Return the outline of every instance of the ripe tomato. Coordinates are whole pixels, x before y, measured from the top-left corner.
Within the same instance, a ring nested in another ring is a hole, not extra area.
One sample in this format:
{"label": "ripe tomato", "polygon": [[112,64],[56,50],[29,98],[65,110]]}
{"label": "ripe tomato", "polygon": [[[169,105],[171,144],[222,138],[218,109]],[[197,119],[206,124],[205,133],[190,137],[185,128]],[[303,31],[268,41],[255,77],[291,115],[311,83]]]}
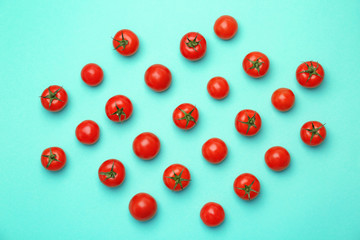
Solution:
{"label": "ripe tomato", "polygon": [[151,66],[146,70],[144,78],[145,78],[145,83],[153,90],[157,92],[161,92],[167,90],[170,86],[172,78],[172,76],[170,70],[166,67],[160,64],[155,64]]}
{"label": "ripe tomato", "polygon": [[286,149],[282,147],[278,146],[276,146],[267,150],[267,151],[265,154],[265,161],[269,168],[275,171],[281,171],[285,169],[289,166],[290,162],[290,155]]}
{"label": "ripe tomato", "polygon": [[97,123],[91,120],[85,120],[78,125],[75,132],[77,138],[81,143],[90,145],[96,143],[98,140],[100,135],[100,131],[99,127]]}
{"label": "ripe tomato", "polygon": [[211,79],[210,80],[207,85],[207,90],[210,95],[211,96],[216,99],[222,99],[226,97],[228,95],[229,91],[229,86],[227,82],[224,78],[220,77],[215,77]]}
{"label": "ripe tomato", "polygon": [[131,31],[127,29],[123,29],[123,30],[118,31],[115,35],[113,39],[113,45],[116,51],[120,53],[121,55],[126,56],[130,56],[134,54],[135,54],[138,49],[139,45],[139,40],[136,34]]}
{"label": "ripe tomato", "polygon": [[272,96],[271,100],[274,107],[278,110],[283,112],[286,111],[290,110],[293,106],[295,101],[295,96],[293,92],[290,89],[286,88],[278,88],[272,95]]}
{"label": "ripe tomato", "polygon": [[121,122],[127,120],[132,115],[133,107],[132,103],[129,98],[123,95],[115,95],[107,101],[105,108],[105,111],[108,118],[113,121],[117,122]]}
{"label": "ripe tomato", "polygon": [[267,73],[270,64],[269,60],[266,55],[260,52],[252,52],[247,55],[246,56],[243,61],[243,68],[248,75],[255,78],[259,78],[263,76]]}
{"label": "ripe tomato", "polygon": [[66,105],[68,101],[68,97],[66,91],[61,87],[57,85],[52,85],[45,89],[41,95],[41,102],[44,108],[52,112],[57,112],[63,109]]}
{"label": "ripe tomato", "polygon": [[94,63],[90,63],[86,65],[85,65],[82,70],[81,73],[81,77],[82,79],[87,85],[92,86],[96,86],[100,84],[102,82],[103,78],[103,71],[101,68],[101,67]]}
{"label": "ripe tomato", "polygon": [[138,193],[130,200],[129,207],[130,214],[137,220],[140,221],[145,221],[149,220],[155,216],[157,209],[157,204],[155,199],[150,195],[146,193]]}
{"label": "ripe tomato", "polygon": [[124,165],[118,160],[114,159],[110,159],[105,161],[104,161],[99,168],[98,173],[99,178],[101,182],[105,185],[109,187],[115,187],[121,185],[125,178],[126,173]]}
{"label": "ripe tomato", "polygon": [[51,147],[44,150],[41,156],[41,162],[44,168],[51,171],[57,171],[61,169],[65,166],[66,162],[66,155],[62,148],[56,147]]}
{"label": "ripe tomato", "polygon": [[221,162],[226,158],[228,151],[227,147],[225,143],[225,142],[218,138],[211,138],[203,144],[202,149],[202,154],[205,159],[209,162],[215,164],[217,164]]}
{"label": "ripe tomato", "polygon": [[324,70],[321,65],[317,62],[311,61],[310,61],[300,64],[296,71],[296,78],[300,85],[301,85],[307,88],[314,88],[320,85],[323,80],[324,76]]}
{"label": "ripe tomato", "polygon": [[184,166],[180,164],[173,164],[166,168],[163,174],[163,180],[166,186],[170,189],[174,191],[180,191],[186,188],[189,184],[191,180],[191,178],[189,170]]}
{"label": "ripe tomato", "polygon": [[316,146],[322,143],[326,137],[326,129],[324,125],[317,121],[310,121],[305,123],[302,127],[300,131],[300,136],[303,142],[308,145],[312,146]]}
{"label": "ripe tomato", "polygon": [[249,173],[243,173],[236,178],[233,185],[235,193],[242,199],[245,200],[251,200],[255,198],[256,198],[260,191],[260,183],[257,178],[253,175]]}
{"label": "ripe tomato", "polygon": [[227,40],[228,40],[234,37],[238,29],[238,25],[236,20],[232,17],[227,15],[223,15],[217,19],[214,25],[214,30],[217,36],[222,39]]}
{"label": "ripe tomato", "polygon": [[194,127],[198,121],[199,115],[197,108],[193,105],[188,103],[185,103],[180,105],[174,110],[173,115],[173,120],[176,126],[182,129],[188,130]]}
{"label": "ripe tomato", "polygon": [[219,225],[223,222],[225,217],[225,213],[224,210],[220,204],[213,202],[207,202],[202,208],[200,212],[200,217],[205,225],[209,226],[210,227],[215,227]]}
{"label": "ripe tomato", "polygon": [[144,132],[139,135],[134,139],[133,144],[133,150],[136,155],[140,158],[145,160],[149,160],[152,159],[159,153],[160,149],[160,142],[158,138],[155,134],[148,132]]}
{"label": "ripe tomato", "polygon": [[237,115],[235,119],[235,126],[238,132],[243,135],[247,136],[251,136],[256,135],[261,128],[261,124],[262,124],[260,116],[256,111],[246,109],[241,111],[237,114]]}
{"label": "ripe tomato", "polygon": [[195,32],[189,32],[182,37],[180,44],[180,51],[183,56],[187,59],[192,61],[196,61],[200,59],[205,55],[207,46],[206,45],[206,41],[204,37],[200,34]]}

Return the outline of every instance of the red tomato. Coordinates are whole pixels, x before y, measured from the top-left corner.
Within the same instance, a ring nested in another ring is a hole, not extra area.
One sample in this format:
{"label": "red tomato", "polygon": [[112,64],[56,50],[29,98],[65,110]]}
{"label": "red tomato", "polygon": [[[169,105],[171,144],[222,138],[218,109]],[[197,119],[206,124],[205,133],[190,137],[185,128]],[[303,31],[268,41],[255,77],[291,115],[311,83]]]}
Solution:
{"label": "red tomato", "polygon": [[150,195],[146,193],[138,193],[130,200],[129,207],[130,214],[137,220],[140,221],[145,221],[149,220],[155,216],[157,209],[157,204],[155,199]]}
{"label": "red tomato", "polygon": [[78,125],[75,132],[77,138],[81,143],[90,145],[96,143],[98,140],[100,135],[100,131],[99,127],[97,123],[91,120],[85,120]]}
{"label": "red tomato", "polygon": [[151,66],[146,70],[144,78],[145,78],[145,83],[153,90],[157,92],[161,92],[167,90],[170,86],[172,78],[172,76],[170,70],[166,67],[160,64],[155,64]]}
{"label": "red tomato", "polygon": [[238,132],[243,135],[247,136],[251,136],[256,135],[261,128],[261,124],[262,124],[260,116],[256,111],[246,109],[241,111],[237,114],[237,115],[235,119],[235,126]]}
{"label": "red tomato", "polygon": [[318,62],[308,61],[309,62],[305,62],[300,65],[299,66],[296,71],[296,77],[299,84],[307,88],[314,88],[320,85],[323,80],[324,76],[324,70],[320,64]]}
{"label": "red tomato", "polygon": [[200,34],[195,32],[189,32],[182,37],[180,44],[180,51],[183,56],[187,59],[192,61],[196,61],[200,59],[205,55],[207,46],[206,45],[206,41],[204,37]]}
{"label": "red tomato", "polygon": [[199,115],[197,108],[193,105],[188,103],[185,103],[180,105],[174,110],[173,115],[173,120],[176,126],[182,129],[188,130],[194,127],[198,121]]}
{"label": "red tomato", "polygon": [[118,160],[114,159],[110,159],[105,161],[104,161],[99,168],[98,173],[99,178],[101,182],[105,185],[109,187],[115,187],[121,185],[125,178],[126,173],[124,165]]}
{"label": "red tomato", "polygon": [[234,37],[238,29],[238,25],[236,20],[232,17],[227,15],[223,15],[217,19],[214,25],[214,30],[217,36],[222,39],[227,40],[228,40]]}
{"label": "red tomato", "polygon": [[209,162],[215,164],[217,164],[221,162],[226,158],[228,151],[227,147],[225,143],[225,142],[218,138],[211,138],[203,144],[202,149],[202,154],[205,159]]}
{"label": "red tomato", "polygon": [[129,30],[125,29],[124,29],[117,32],[113,39],[113,45],[116,51],[120,53],[121,55],[126,56],[130,56],[134,54],[135,54],[138,49],[139,45],[139,40],[136,34]]}
{"label": "red tomato", "polygon": [[113,121],[117,122],[121,122],[127,120],[132,115],[133,107],[132,103],[129,98],[123,95],[115,95],[107,101],[105,108],[105,111],[108,118]]}
{"label": "red tomato", "polygon": [[145,160],[149,160],[152,159],[159,153],[160,149],[160,142],[158,138],[155,134],[148,132],[144,132],[139,135],[134,139],[133,144],[133,150],[136,155],[140,158]]}
{"label": "red tomato", "polygon": [[265,161],[269,168],[275,171],[281,171],[285,169],[289,166],[290,162],[290,155],[286,149],[282,147],[278,146],[276,146],[267,150],[267,151],[265,154]]}
{"label": "red tomato", "polygon": [[189,184],[191,180],[191,178],[189,170],[184,166],[180,164],[173,164],[166,168],[166,169],[163,174],[163,180],[166,186],[170,189],[174,191],[180,191],[186,188]]}
{"label": "red tomato", "polygon": [[214,77],[208,82],[207,86],[207,90],[210,95],[211,96],[216,99],[222,99],[226,97],[228,95],[229,91],[229,86],[227,82],[224,78],[220,77]]}
{"label": "red tomato", "polygon": [[103,71],[101,68],[101,67],[94,63],[90,63],[86,65],[85,65],[82,70],[81,73],[81,77],[82,79],[87,85],[92,86],[96,86],[100,84],[102,82],[103,78]]}
{"label": "red tomato", "polygon": [[200,212],[200,217],[204,223],[206,225],[210,227],[215,227],[219,225],[223,222],[225,217],[225,213],[224,210],[220,204],[213,202],[207,202],[202,208]]}
{"label": "red tomato", "polygon": [[255,78],[259,78],[263,76],[267,73],[270,64],[269,60],[266,55],[260,52],[252,52],[247,55],[246,56],[243,61],[243,68],[246,73],[250,76]]}
{"label": "red tomato", "polygon": [[41,95],[41,102],[44,108],[52,112],[57,112],[63,109],[66,105],[68,101],[68,97],[66,91],[61,87],[57,85],[52,85],[45,89]]}
{"label": "red tomato", "polygon": [[272,96],[271,100],[274,107],[278,110],[283,112],[286,111],[290,110],[293,106],[295,101],[295,96],[293,92],[290,89],[286,88],[278,88],[272,95]]}
{"label": "red tomato", "polygon": [[243,173],[236,178],[233,185],[235,193],[242,199],[245,200],[251,200],[257,197],[260,191],[260,183],[257,178],[253,175],[249,173]]}
{"label": "red tomato", "polygon": [[300,131],[300,136],[303,142],[308,145],[312,146],[316,146],[322,143],[326,137],[326,129],[324,125],[317,121],[310,121],[305,123],[302,127]]}
{"label": "red tomato", "polygon": [[41,162],[44,168],[51,171],[57,171],[61,169],[65,166],[66,162],[66,155],[62,148],[56,147],[51,147],[44,150],[41,156]]}

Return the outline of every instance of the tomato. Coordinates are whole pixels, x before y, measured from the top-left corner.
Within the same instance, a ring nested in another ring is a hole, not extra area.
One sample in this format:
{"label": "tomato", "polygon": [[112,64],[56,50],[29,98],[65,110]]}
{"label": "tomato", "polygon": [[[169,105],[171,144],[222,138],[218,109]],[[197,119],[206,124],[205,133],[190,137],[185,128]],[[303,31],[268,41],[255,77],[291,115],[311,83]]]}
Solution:
{"label": "tomato", "polygon": [[211,138],[203,144],[202,149],[202,154],[205,159],[209,162],[215,164],[221,163],[226,157],[228,152],[227,146],[226,146],[225,142],[218,138]]}
{"label": "tomato", "polygon": [[261,128],[261,124],[262,124],[260,116],[256,111],[246,109],[241,111],[237,114],[237,115],[235,119],[235,126],[238,132],[243,135],[247,136],[251,136],[256,135]]}
{"label": "tomato", "polygon": [[282,147],[278,146],[276,146],[267,150],[267,152],[265,154],[265,161],[268,167],[273,170],[276,171],[281,171],[285,169],[289,166],[290,162],[290,155],[286,149]]}
{"label": "tomato", "polygon": [[98,140],[100,135],[100,131],[99,127],[97,123],[91,120],[85,120],[78,125],[75,132],[77,138],[81,143],[90,145],[96,143]]}
{"label": "tomato", "polygon": [[242,199],[245,200],[251,200],[257,197],[260,191],[260,183],[257,178],[253,175],[249,173],[243,173],[236,178],[233,185],[235,193]]}
{"label": "tomato", "polygon": [[101,68],[101,67],[94,63],[90,63],[86,65],[85,65],[82,70],[81,73],[81,77],[82,79],[87,85],[92,86],[96,86],[100,84],[102,82],[103,78],[103,71]]}
{"label": "tomato", "polygon": [[153,90],[157,92],[161,92],[167,90],[170,86],[172,78],[172,76],[170,70],[166,67],[160,64],[155,64],[151,66],[146,70],[144,78],[145,78],[145,83]]}
{"label": "tomato", "polygon": [[109,187],[115,187],[121,185],[125,178],[126,173],[124,165],[118,160],[114,159],[110,159],[105,161],[104,161],[99,168],[98,173],[99,178],[101,182],[105,185]]}
{"label": "tomato", "polygon": [[215,77],[211,79],[210,80],[207,85],[207,90],[211,97],[215,98],[216,99],[222,99],[226,97],[228,95],[229,91],[229,86],[227,82],[224,78],[220,77]]}
{"label": "tomato", "polygon": [[116,51],[120,53],[121,55],[126,56],[130,56],[134,54],[135,54],[138,49],[139,45],[139,40],[136,34],[131,31],[127,29],[123,29],[123,30],[118,31],[115,35],[113,39],[113,45]]}
{"label": "tomato", "polygon": [[205,38],[200,34],[195,32],[189,32],[182,37],[180,44],[180,51],[183,56],[187,59],[192,61],[196,61],[200,59],[205,55],[207,46]]}
{"label": "tomato", "polygon": [[324,125],[317,121],[310,121],[305,123],[302,127],[300,131],[300,136],[303,142],[308,145],[312,146],[316,146],[322,143],[326,137],[326,129]]}
{"label": "tomato", "polygon": [[145,221],[149,220],[155,216],[157,209],[157,204],[155,199],[150,195],[146,193],[138,193],[130,200],[129,207],[130,214],[137,220],[140,221]]}
{"label": "tomato", "polygon": [[324,76],[324,70],[321,65],[317,62],[311,61],[310,61],[300,64],[296,71],[296,78],[300,85],[301,85],[307,88],[314,88],[320,85],[323,80]]}
{"label": "tomato", "polygon": [[113,121],[118,122],[122,122],[126,120],[131,116],[133,111],[133,107],[132,103],[129,98],[123,95],[115,95],[107,101],[105,108],[105,111],[108,118]]}
{"label": "tomato", "polygon": [[68,96],[65,90],[61,87],[57,85],[52,85],[45,89],[41,95],[41,102],[44,108],[52,112],[57,112],[63,109],[66,105],[68,101]]}
{"label": "tomato", "polygon": [[214,25],[214,30],[216,35],[220,38],[226,40],[228,40],[234,37],[238,29],[238,25],[236,20],[232,17],[227,15],[223,15],[217,19]]}
{"label": "tomato", "polygon": [[66,155],[62,148],[56,147],[51,147],[46,149],[42,152],[41,158],[41,162],[44,168],[51,171],[57,171],[61,169],[65,166],[66,162]]}
{"label": "tomato", "polygon": [[246,73],[250,76],[255,78],[259,78],[263,76],[267,73],[270,64],[269,60],[266,55],[260,52],[252,52],[247,55],[246,56],[243,61],[243,68]]}
{"label": "tomato", "polygon": [[189,184],[191,180],[191,178],[189,170],[184,166],[180,164],[173,164],[166,168],[163,174],[163,180],[166,186],[170,189],[174,191],[180,191],[186,188]]}
{"label": "tomato", "polygon": [[147,160],[153,159],[159,152],[160,150],[160,142],[158,138],[155,134],[148,132],[144,132],[139,135],[134,139],[133,144],[133,150],[136,155],[137,156],[142,159]]}
{"label": "tomato", "polygon": [[224,210],[220,204],[213,202],[207,202],[202,208],[200,212],[200,217],[204,224],[210,227],[215,227],[219,225],[223,222],[225,218],[225,214]]}
{"label": "tomato", "polygon": [[199,115],[197,108],[193,105],[188,103],[185,103],[180,105],[174,110],[173,115],[173,120],[176,126],[182,129],[188,130],[194,127],[198,121]]}
{"label": "tomato", "polygon": [[290,89],[286,88],[278,88],[272,95],[271,100],[274,107],[278,110],[283,112],[286,111],[290,110],[293,106],[295,101],[295,96],[293,92]]}

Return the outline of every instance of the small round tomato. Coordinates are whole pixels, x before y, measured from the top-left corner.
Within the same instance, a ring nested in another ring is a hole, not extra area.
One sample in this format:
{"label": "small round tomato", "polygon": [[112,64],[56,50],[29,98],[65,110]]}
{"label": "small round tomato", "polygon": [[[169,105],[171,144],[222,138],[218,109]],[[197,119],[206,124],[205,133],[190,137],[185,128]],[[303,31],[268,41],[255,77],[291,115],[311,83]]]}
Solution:
{"label": "small round tomato", "polygon": [[241,111],[237,114],[237,115],[235,119],[235,126],[238,132],[243,135],[247,136],[251,136],[256,135],[261,128],[261,124],[262,124],[260,116],[256,111],[246,109]]}
{"label": "small round tomato", "polygon": [[174,191],[180,191],[186,188],[191,180],[191,178],[189,170],[184,166],[180,164],[173,164],[166,168],[163,174],[163,180],[166,186],[170,189]]}
{"label": "small round tomato", "polygon": [[136,155],[137,156],[142,159],[147,160],[153,159],[159,152],[160,150],[160,141],[156,135],[152,133],[148,132],[144,132],[139,135],[134,139],[133,144],[133,150]]}
{"label": "small round tomato", "polygon": [[68,96],[65,90],[61,87],[57,85],[52,85],[45,89],[41,95],[41,102],[44,108],[52,112],[57,112],[63,109],[66,105],[68,101]]}
{"label": "small round tomato", "polygon": [[232,17],[227,15],[223,15],[217,19],[214,25],[214,30],[217,36],[222,39],[227,40],[228,40],[234,37],[238,29],[238,25],[236,20]]}
{"label": "small round tomato", "polygon": [[320,85],[323,80],[324,76],[324,70],[322,66],[317,62],[311,61],[310,61],[300,64],[296,71],[296,78],[300,85],[307,88],[314,88]]}
{"label": "small round tomato", "polygon": [[87,85],[92,86],[96,86],[100,84],[102,82],[103,78],[103,71],[101,68],[101,67],[94,63],[90,63],[86,65],[85,65],[82,70],[81,73],[81,77],[82,79]]}
{"label": "small round tomato", "polygon": [[109,187],[115,187],[121,185],[125,178],[126,173],[124,165],[118,160],[114,159],[110,159],[105,161],[104,161],[99,168],[98,173],[99,178],[101,182],[105,185]]}
{"label": "small round tomato", "polygon": [[200,217],[204,224],[210,227],[215,227],[219,225],[223,222],[225,218],[225,214],[224,210],[220,204],[213,202],[207,202],[202,208],[200,212]]}
{"label": "small round tomato", "polygon": [[243,173],[236,178],[233,185],[235,193],[242,199],[245,200],[251,200],[257,197],[260,191],[260,183],[257,178],[253,175],[249,173]]}
{"label": "small round tomato", "polygon": [[243,61],[243,68],[246,73],[250,76],[255,78],[259,78],[263,76],[267,73],[270,64],[269,60],[266,55],[260,52],[252,52],[245,56],[245,57]]}
{"label": "small round tomato", "polygon": [[205,55],[207,46],[205,38],[200,34],[195,32],[189,32],[182,37],[180,44],[180,51],[183,56],[187,59],[192,61],[196,61],[200,59]]}
{"label": "small round tomato", "polygon": [[276,146],[267,150],[267,152],[265,154],[265,161],[268,167],[273,170],[276,171],[281,171],[285,169],[289,166],[290,162],[290,155],[286,149],[282,147],[278,146]]}
{"label": "small round tomato", "polygon": [[227,147],[225,143],[225,142],[218,138],[211,138],[203,144],[202,149],[202,154],[205,159],[209,162],[215,164],[217,164],[221,162],[226,158],[228,151]]}
{"label": "small round tomato", "polygon": [[326,137],[326,129],[324,125],[317,121],[310,121],[305,123],[302,127],[300,131],[300,136],[303,142],[308,145],[312,146],[316,146],[322,143]]}
{"label": "small round tomato", "polygon": [[272,95],[271,100],[274,107],[278,110],[283,112],[286,111],[290,110],[293,106],[295,101],[295,96],[293,92],[290,89],[286,88],[278,88]]}
{"label": "small round tomato", "polygon": [[41,158],[41,162],[44,168],[51,171],[57,171],[61,169],[65,166],[66,162],[66,155],[62,148],[56,147],[51,147],[46,149],[42,152]]}
{"label": "small round tomato", "polygon": [[108,118],[113,121],[118,122],[122,122],[126,120],[131,116],[133,111],[133,107],[132,103],[129,98],[123,95],[115,95],[108,100],[105,107],[105,111]]}
{"label": "small round tomato", "polygon": [[207,85],[207,90],[211,97],[212,97],[219,100],[224,98],[228,95],[229,91],[229,86],[227,82],[224,78],[220,77],[215,77],[211,79],[210,80]]}
{"label": "small round tomato", "polygon": [[100,131],[99,127],[97,123],[91,120],[86,120],[82,122],[76,127],[76,129],[75,133],[77,138],[81,143],[90,145],[96,143],[98,140],[100,135]]}
{"label": "small round tomato", "polygon": [[146,70],[144,78],[145,78],[145,83],[153,90],[157,92],[161,92],[167,90],[170,86],[172,78],[172,76],[170,70],[166,67],[160,64],[155,64],[151,66]]}
{"label": "small round tomato", "polygon": [[137,220],[140,221],[145,221],[149,220],[155,216],[157,209],[157,204],[155,199],[150,195],[146,193],[138,193],[130,200],[129,207],[130,214]]}
{"label": "small round tomato", "polygon": [[187,130],[193,128],[196,124],[198,120],[199,116],[199,114],[197,109],[194,105],[187,103],[185,103],[180,105],[174,110],[173,115],[173,120],[176,126],[182,129]]}
{"label": "small round tomato", "polygon": [[130,56],[134,54],[135,54],[138,49],[139,45],[139,40],[136,34],[131,31],[127,29],[123,29],[123,30],[118,31],[115,35],[113,39],[113,45],[116,51],[120,53],[121,55],[126,56]]}

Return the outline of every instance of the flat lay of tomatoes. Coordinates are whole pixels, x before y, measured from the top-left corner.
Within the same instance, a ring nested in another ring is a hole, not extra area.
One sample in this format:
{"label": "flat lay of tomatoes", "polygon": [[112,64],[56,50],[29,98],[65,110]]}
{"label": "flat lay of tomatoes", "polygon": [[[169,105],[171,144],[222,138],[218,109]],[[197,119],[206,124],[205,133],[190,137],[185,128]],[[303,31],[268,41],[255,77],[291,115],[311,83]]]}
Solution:
{"label": "flat lay of tomatoes", "polygon": [[250,76],[254,78],[259,78],[265,75],[267,72],[269,68],[270,63],[268,57],[264,54],[260,52],[252,52],[248,54],[244,57],[243,64],[243,68],[246,73]]}
{"label": "flat lay of tomatoes", "polygon": [[167,187],[171,190],[176,191],[180,191],[186,188],[189,184],[191,180],[191,178],[189,170],[184,166],[180,164],[173,164],[166,168],[163,174],[163,180],[166,186]]}
{"label": "flat lay of tomatoes", "polygon": [[290,162],[290,155],[288,151],[284,148],[279,146],[274,146],[276,147],[272,147],[266,151],[265,156],[265,161],[268,167],[273,170],[276,171],[281,171],[285,169],[289,166]]}
{"label": "flat lay of tomatoes", "polygon": [[214,31],[216,35],[220,38],[224,40],[228,40],[234,37],[238,29],[238,25],[236,20],[232,17],[227,15],[223,15],[217,19],[214,25]]}
{"label": "flat lay of tomatoes", "polygon": [[41,162],[44,168],[51,171],[57,171],[61,169],[65,166],[66,162],[66,155],[62,148],[56,147],[51,147],[46,149],[42,152],[41,158]]}
{"label": "flat lay of tomatoes", "polygon": [[229,86],[227,82],[224,78],[220,77],[215,77],[211,79],[210,80],[207,85],[207,90],[211,97],[212,97],[219,100],[224,98],[228,95],[229,91]]}
{"label": "flat lay of tomatoes", "polygon": [[301,127],[300,132],[300,136],[303,142],[308,145],[312,146],[316,146],[322,143],[326,137],[326,131],[325,124],[323,124],[317,121],[310,121],[308,122],[307,122]]}
{"label": "flat lay of tomatoes", "polygon": [[283,112],[285,111],[289,111],[293,106],[295,102],[295,96],[293,92],[290,89],[286,88],[279,88],[272,94],[271,101],[274,107],[278,110]]}
{"label": "flat lay of tomatoes", "polygon": [[215,164],[221,163],[226,157],[228,152],[228,149],[225,143],[225,142],[218,138],[211,138],[203,144],[202,149],[202,154],[205,159],[209,162]]}
{"label": "flat lay of tomatoes", "polygon": [[110,159],[105,161],[104,161],[99,168],[98,173],[99,178],[101,182],[105,185],[109,187],[115,187],[121,185],[125,178],[126,173],[124,165],[118,160],[114,159]]}
{"label": "flat lay of tomatoes", "polygon": [[89,63],[84,66],[81,72],[81,77],[82,79],[87,85],[92,86],[96,86],[100,84],[102,82],[103,78],[103,71],[101,67],[94,63]]}
{"label": "flat lay of tomatoes", "polygon": [[187,59],[192,61],[196,61],[200,59],[205,55],[207,47],[205,38],[199,33],[195,32],[189,32],[182,37],[180,44],[180,51],[183,56]]}
{"label": "flat lay of tomatoes", "polygon": [[197,109],[194,105],[187,103],[185,103],[180,105],[174,110],[173,115],[173,120],[176,126],[187,131],[195,126],[197,122],[199,117],[199,113]]}
{"label": "flat lay of tomatoes", "polygon": [[161,92],[167,90],[170,86],[171,85],[172,77],[170,70],[166,67],[160,64],[154,64],[147,69],[144,76],[145,82],[151,89],[157,92]]}
{"label": "flat lay of tomatoes", "polygon": [[53,112],[57,112],[63,109],[67,104],[68,100],[68,96],[66,91],[61,87],[57,85],[52,85],[45,89],[41,95],[40,100],[41,98],[41,103],[46,110]]}
{"label": "flat lay of tomatoes", "polygon": [[223,208],[220,204],[213,202],[207,202],[202,208],[200,212],[200,217],[203,222],[206,226],[213,227],[219,226],[224,220],[225,218],[225,212]]}
{"label": "flat lay of tomatoes", "polygon": [[133,31],[127,29],[123,29],[123,30],[118,31],[115,35],[113,39],[113,45],[115,50],[119,53],[124,56],[130,56],[136,53],[138,49],[139,45],[139,40],[136,34],[132,32]]}
{"label": "flat lay of tomatoes", "polygon": [[105,110],[107,117],[111,120],[115,122],[122,122],[126,120],[131,117],[133,111],[133,107],[132,103],[130,99],[123,95],[115,95],[108,100],[105,106]]}
{"label": "flat lay of tomatoes", "polygon": [[251,136],[256,135],[261,128],[261,124],[262,124],[260,116],[257,112],[253,110],[246,109],[241,111],[237,114],[237,115],[235,119],[235,126],[238,132],[243,135],[247,136]]}
{"label": "flat lay of tomatoes", "polygon": [[133,150],[136,156],[137,156],[142,159],[147,160],[153,159],[159,152],[160,150],[160,141],[156,135],[152,133],[148,132],[145,132],[140,134],[134,139],[133,144]]}
{"label": "flat lay of tomatoes", "polygon": [[307,88],[314,88],[319,86],[322,82],[324,78],[324,70],[320,63],[313,61],[308,61],[299,65],[296,71],[296,78],[300,85]]}
{"label": "flat lay of tomatoes", "polygon": [[129,207],[130,214],[137,220],[140,221],[147,221],[154,217],[157,211],[157,203],[155,199],[150,195],[146,193],[138,193],[130,200]]}
{"label": "flat lay of tomatoes", "polygon": [[76,136],[79,141],[80,142],[84,144],[91,145],[97,142],[99,138],[100,134],[100,129],[97,123],[91,120],[86,120],[82,122],[76,127],[75,134]]}
{"label": "flat lay of tomatoes", "polygon": [[244,173],[240,175],[235,179],[233,186],[235,192],[241,199],[246,200],[252,200],[257,197],[260,192],[260,183],[257,178],[253,175],[249,173]]}

